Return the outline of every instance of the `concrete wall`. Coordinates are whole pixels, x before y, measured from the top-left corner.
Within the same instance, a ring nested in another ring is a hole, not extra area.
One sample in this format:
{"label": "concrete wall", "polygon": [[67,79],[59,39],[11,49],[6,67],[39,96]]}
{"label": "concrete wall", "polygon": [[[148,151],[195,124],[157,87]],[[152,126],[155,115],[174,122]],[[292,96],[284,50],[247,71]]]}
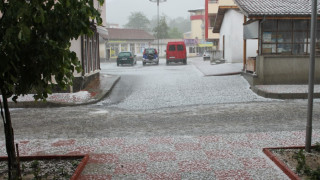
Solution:
{"label": "concrete wall", "polygon": [[[257,56],[256,65],[256,70],[257,76],[255,80],[254,84],[308,84],[309,62],[309,56]],[[315,82],[320,84],[320,56],[316,60],[316,65]]]}

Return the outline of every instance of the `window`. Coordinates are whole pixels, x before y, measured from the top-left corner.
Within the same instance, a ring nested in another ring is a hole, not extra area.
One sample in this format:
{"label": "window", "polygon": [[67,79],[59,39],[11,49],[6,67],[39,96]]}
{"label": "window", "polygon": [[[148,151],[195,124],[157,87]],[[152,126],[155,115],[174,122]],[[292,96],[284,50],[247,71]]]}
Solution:
{"label": "window", "polygon": [[212,16],[209,16],[209,25],[210,27],[214,27],[216,16],[216,14]]}
{"label": "window", "polygon": [[85,73],[89,73],[96,70],[100,68],[99,63],[100,65],[99,48],[99,36],[97,32],[95,32],[93,36],[82,36],[82,64],[83,72]]}
{"label": "window", "polygon": [[169,45],[169,51],[175,51],[176,49],[175,45]]}
{"label": "window", "polygon": [[[266,20],[262,25],[262,54],[282,54],[287,55],[285,54],[296,55],[307,55],[310,51],[310,24],[308,20]],[[317,43],[316,50],[319,55],[320,53],[320,36],[317,36]],[[317,34],[320,34],[320,27],[318,27]]]}
{"label": "window", "polygon": [[183,51],[184,50],[184,46],[182,45],[177,45],[177,50],[179,51]]}
{"label": "window", "polygon": [[195,47],[189,47],[189,53],[195,53]]}

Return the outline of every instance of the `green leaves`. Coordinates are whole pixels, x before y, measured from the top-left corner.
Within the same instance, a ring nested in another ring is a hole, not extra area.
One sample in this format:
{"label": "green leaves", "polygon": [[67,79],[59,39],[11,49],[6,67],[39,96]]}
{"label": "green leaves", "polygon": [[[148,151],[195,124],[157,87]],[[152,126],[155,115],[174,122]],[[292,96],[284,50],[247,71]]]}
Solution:
{"label": "green leaves", "polygon": [[[0,88],[3,88],[8,94],[23,95],[32,92],[36,92],[35,99],[45,99],[51,92],[52,83],[58,84],[63,89],[72,84],[74,71],[81,72],[82,69],[79,60],[74,52],[70,51],[70,41],[84,34],[92,34],[91,26],[93,18],[96,23],[102,23],[99,11],[95,8],[92,0],[61,0],[57,1],[51,0],[43,1],[39,0],[25,1],[16,0],[4,1],[0,0],[0,11],[4,14],[1,18],[0,35],[0,59],[1,63],[0,72]],[[100,4],[104,2],[103,0],[97,0]]]}
{"label": "green leaves", "polygon": [[31,31],[25,24],[21,24],[20,30],[18,35],[18,39],[20,40],[29,41],[30,37]]}

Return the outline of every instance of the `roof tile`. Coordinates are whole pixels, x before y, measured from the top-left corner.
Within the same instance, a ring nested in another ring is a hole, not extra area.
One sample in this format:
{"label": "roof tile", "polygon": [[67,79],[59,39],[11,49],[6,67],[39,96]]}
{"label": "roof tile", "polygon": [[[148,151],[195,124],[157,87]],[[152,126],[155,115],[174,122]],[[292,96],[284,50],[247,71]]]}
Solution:
{"label": "roof tile", "polygon": [[[249,17],[256,16],[310,16],[311,12],[311,6],[312,0],[234,0],[244,14]],[[318,11],[319,13],[320,6],[320,2],[318,2]]]}
{"label": "roof tile", "polygon": [[156,38],[149,33],[143,30],[135,29],[127,29],[111,28],[107,28],[108,32],[108,38],[112,40],[153,40]]}

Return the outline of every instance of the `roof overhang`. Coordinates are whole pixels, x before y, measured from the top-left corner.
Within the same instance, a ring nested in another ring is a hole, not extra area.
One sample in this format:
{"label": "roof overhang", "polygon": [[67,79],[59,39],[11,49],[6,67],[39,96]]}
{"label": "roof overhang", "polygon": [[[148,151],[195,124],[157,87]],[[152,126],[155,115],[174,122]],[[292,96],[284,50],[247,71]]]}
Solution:
{"label": "roof overhang", "polygon": [[109,39],[108,38],[108,31],[105,27],[99,26],[97,26],[97,32],[99,33],[99,37],[100,36],[105,40]]}
{"label": "roof overhang", "polygon": [[218,12],[217,13],[215,22],[214,27],[212,32],[215,33],[219,33],[220,31],[220,30],[224,17],[225,14],[228,10],[233,9],[237,10],[240,9],[236,6],[219,6]]}

